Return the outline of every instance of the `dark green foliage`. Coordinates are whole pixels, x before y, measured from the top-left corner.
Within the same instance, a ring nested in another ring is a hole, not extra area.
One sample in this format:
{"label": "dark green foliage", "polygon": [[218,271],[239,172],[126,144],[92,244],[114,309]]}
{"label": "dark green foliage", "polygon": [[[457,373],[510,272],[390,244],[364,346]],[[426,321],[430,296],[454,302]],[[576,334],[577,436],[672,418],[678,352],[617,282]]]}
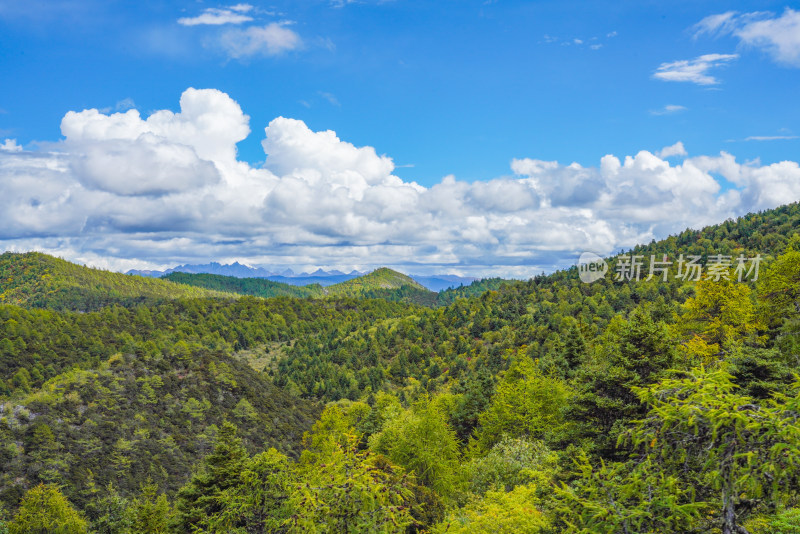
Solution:
{"label": "dark green foliage", "polygon": [[71,367],[94,368],[116,352],[147,354],[183,353],[186,358],[194,346],[231,355],[234,351],[273,342],[282,342],[322,331],[345,331],[354,324],[365,325],[374,320],[400,314],[406,309],[402,306],[378,301],[356,301],[343,299],[332,302],[313,302],[280,298],[266,300],[243,298],[234,302],[209,299],[182,300],[151,306],[142,305],[132,308],[113,306],[93,313],[59,313],[47,310],[25,310],[14,306],[0,305],[0,380],[0,395],[39,386],[46,380]]}
{"label": "dark green foliage", "polygon": [[6,460],[0,473],[0,498],[12,506],[22,489],[39,481],[63,483],[71,501],[81,506],[86,505],[88,482],[104,488],[111,481],[124,496],[131,497],[137,493],[141,484],[149,477],[163,490],[173,491],[184,483],[194,463],[209,451],[218,426],[233,414],[244,398],[253,410],[241,432],[251,452],[267,444],[296,455],[301,436],[319,412],[314,407],[274,387],[263,374],[258,374],[243,362],[221,354],[194,350],[187,359],[179,353],[114,355],[96,370],[71,371],[51,380],[35,393],[0,406],[0,427]]}
{"label": "dark green foliage", "polygon": [[540,366],[547,374],[554,375],[567,379],[574,377],[582,364],[588,359],[589,349],[582,332],[580,324],[571,318],[565,319],[567,326],[564,330],[563,335],[559,335],[553,347],[540,361]]}
{"label": "dark green foliage", "polygon": [[774,348],[770,349],[751,347],[741,347],[732,354],[728,359],[733,382],[738,386],[745,395],[759,399],[769,398],[773,393],[785,390],[793,381],[795,368],[782,352]]}
{"label": "dark green foliage", "polygon": [[322,287],[318,284],[306,286],[296,286],[272,281],[262,278],[240,278],[213,274],[173,272],[161,277],[162,279],[177,283],[214,290],[219,291],[266,298],[280,296],[296,297],[300,298],[307,297],[318,297],[323,295]]}
{"label": "dark green foliage", "polygon": [[237,528],[248,533],[261,533],[282,531],[292,515],[294,510],[289,500],[297,485],[289,459],[274,449],[270,449],[248,460],[239,477],[239,482],[218,494],[217,500],[221,510],[208,517],[208,529],[213,532],[230,532]]}
{"label": "dark green foliage", "polygon": [[612,457],[617,453],[616,444],[619,433],[633,420],[644,416],[647,408],[630,388],[644,386],[660,379],[667,370],[677,365],[677,340],[665,324],[653,320],[647,308],[641,307],[632,312],[628,320],[618,319],[610,325],[601,341],[595,361],[581,369],[576,378],[578,392],[572,403],[569,417],[581,424],[580,430],[593,438],[600,454],[606,457]]}
{"label": "dark green foliage", "polygon": [[130,533],[134,523],[130,502],[119,494],[110,482],[102,491],[92,492],[96,493],[86,507],[87,514],[90,519],[94,531],[100,534],[126,534]]}
{"label": "dark green foliage", "polygon": [[462,382],[456,391],[463,391],[451,416],[450,422],[457,436],[462,443],[466,443],[478,425],[479,415],[487,409],[494,391],[494,380],[491,374],[484,368]]}
{"label": "dark green foliage", "polygon": [[363,298],[380,299],[396,302],[401,302],[431,307],[438,305],[438,294],[421,287],[414,285],[405,284],[397,288],[388,288],[368,289],[361,292],[359,296]]}
{"label": "dark green foliage", "polygon": [[503,285],[512,281],[499,278],[486,278],[477,280],[466,286],[462,285],[439,292],[437,300],[437,304],[441,306],[445,306],[453,303],[456,299],[463,298],[470,298],[479,296],[484,293],[491,290],[496,291]]}
{"label": "dark green foliage", "polygon": [[241,440],[237,436],[236,426],[226,421],[219,430],[212,451],[202,462],[199,469],[177,494],[176,505],[176,516],[173,529],[178,532],[190,532],[204,524],[208,518],[220,513],[224,507],[221,497],[225,491],[240,485],[242,473],[248,460],[248,455]]}

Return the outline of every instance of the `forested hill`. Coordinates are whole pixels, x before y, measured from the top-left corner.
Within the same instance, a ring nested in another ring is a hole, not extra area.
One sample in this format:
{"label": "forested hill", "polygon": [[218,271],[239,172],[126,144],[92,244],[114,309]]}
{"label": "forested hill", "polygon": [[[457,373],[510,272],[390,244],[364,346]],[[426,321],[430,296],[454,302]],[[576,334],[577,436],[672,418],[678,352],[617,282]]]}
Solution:
{"label": "forested hill", "polygon": [[240,278],[209,274],[195,274],[176,272],[165,275],[162,279],[204,288],[268,298],[278,296],[309,297],[357,297],[367,295],[375,291],[385,290],[390,292],[402,288],[407,288],[413,292],[434,294],[406,275],[387,268],[380,268],[359,277],[325,287],[318,284],[298,286],[272,281],[262,278]]}
{"label": "forested hill", "polygon": [[285,298],[261,299],[246,297],[237,300],[207,299],[178,300],[132,307],[110,306],[96,312],[82,313],[21,308],[0,304],[0,506],[16,506],[20,496],[38,482],[60,483],[70,500],[84,508],[106,495],[109,483],[123,496],[134,496],[148,480],[171,495],[188,480],[194,464],[208,453],[225,421],[233,424],[249,453],[271,446],[290,456],[298,456],[303,435],[321,411],[314,403],[298,398],[289,390],[274,386],[269,371],[255,371],[251,358],[255,353],[269,364],[270,353],[301,339],[322,340],[333,332],[357,329],[407,313],[408,307],[379,300],[317,301]]}
{"label": "forested hill", "polygon": [[634,247],[631,252],[635,254],[663,254],[674,255],[679,253],[704,255],[713,254],[732,255],[742,253],[749,256],[760,255],[776,255],[783,251],[793,235],[800,227],[800,204],[793,203],[770,210],[750,214],[696,230],[689,229],[665,239]]}
{"label": "forested hill", "polygon": [[0,256],[0,302],[27,307],[85,311],[98,309],[115,303],[129,305],[139,302],[185,298],[212,297],[234,299],[233,294],[193,287],[162,280],[133,276],[80,266],[52,256],[36,252],[20,253],[6,252]]}
{"label": "forested hill", "polygon": [[428,290],[408,276],[387,268],[382,268],[351,280],[325,287],[319,285],[297,286],[260,278],[239,278],[219,275],[173,272],[158,279],[112,272],[82,266],[41,253],[6,253],[0,255],[0,302],[32,308],[47,308],[57,310],[91,311],[115,304],[130,306],[173,299],[210,297],[228,299],[243,295],[265,298],[284,296],[302,298],[351,297],[372,298],[430,306],[443,305],[451,302],[457,297],[476,295],[485,290],[498,287],[502,280],[482,281],[437,293]]}
{"label": "forested hill", "polygon": [[[70,517],[79,532],[442,532],[621,533],[669,532],[766,534],[800,531],[797,461],[800,452],[800,236],[800,207],[795,204],[641,246],[612,260],[606,277],[592,283],[582,283],[575,268],[516,282],[486,280],[436,296],[438,307],[368,297],[387,292],[420,291],[397,273],[383,269],[340,294],[321,298],[182,298],[122,306],[113,304],[85,314],[0,304],[0,532],[4,528],[3,507],[11,533],[28,532],[36,517]],[[47,297],[46,284],[23,269],[23,283],[3,275],[4,285]],[[739,281],[733,265],[712,264],[741,254],[747,261],[762,256],[759,275],[749,272]],[[703,277],[679,277],[679,255],[699,256]],[[646,279],[650,255],[672,260],[665,274]],[[642,256],[641,277],[621,269],[625,257]],[[64,300],[41,303],[65,309]]]}
{"label": "forested hill", "polygon": [[161,279],[183,284],[214,290],[266,298],[281,296],[286,296],[302,298],[307,297],[317,297],[322,296],[322,286],[316,284],[305,286],[299,286],[273,281],[263,278],[242,278],[215,274],[199,273],[188,273],[176,271],[162,276]]}
{"label": "forested hill", "polygon": [[363,292],[375,289],[396,289],[405,286],[409,286],[421,290],[426,290],[424,287],[409,277],[403,274],[388,268],[383,267],[375,270],[363,276],[324,288],[325,294],[332,296],[356,296]]}
{"label": "forested hill", "polygon": [[208,289],[230,292],[267,298],[278,296],[284,296],[320,298],[343,297],[378,298],[390,301],[395,301],[426,305],[434,305],[438,303],[438,294],[428,290],[406,275],[387,268],[380,268],[365,275],[343,282],[324,287],[318,284],[298,286],[272,281],[261,278],[239,278],[209,274],[193,274],[176,272],[165,275],[163,279]]}
{"label": "forested hill", "polygon": [[279,296],[306,297],[316,298],[348,296],[366,298],[378,298],[390,301],[403,302],[427,306],[443,306],[451,303],[458,298],[473,297],[491,289],[497,289],[502,285],[511,281],[496,278],[477,280],[468,285],[444,290],[437,293],[430,291],[406,275],[387,268],[382,268],[352,280],[325,287],[315,284],[304,286],[291,285],[259,278],[242,278],[212,274],[200,274],[177,272],[169,273],[161,278],[174,282],[213,290],[267,298]]}

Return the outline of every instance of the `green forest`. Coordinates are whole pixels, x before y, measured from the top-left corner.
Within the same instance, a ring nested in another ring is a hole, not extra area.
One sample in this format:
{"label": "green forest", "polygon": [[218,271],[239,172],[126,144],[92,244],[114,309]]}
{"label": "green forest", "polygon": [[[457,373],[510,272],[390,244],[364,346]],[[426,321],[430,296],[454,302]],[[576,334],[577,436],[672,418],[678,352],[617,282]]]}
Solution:
{"label": "green forest", "polygon": [[800,204],[793,204],[641,245],[608,258],[609,274],[594,283],[582,282],[576,267],[522,281],[489,279],[436,294],[389,268],[335,286],[290,286],[265,280],[173,273],[159,280],[86,268],[38,253],[0,255],[0,534],[39,533],[542,533],[629,534],[642,533],[800,534]]}

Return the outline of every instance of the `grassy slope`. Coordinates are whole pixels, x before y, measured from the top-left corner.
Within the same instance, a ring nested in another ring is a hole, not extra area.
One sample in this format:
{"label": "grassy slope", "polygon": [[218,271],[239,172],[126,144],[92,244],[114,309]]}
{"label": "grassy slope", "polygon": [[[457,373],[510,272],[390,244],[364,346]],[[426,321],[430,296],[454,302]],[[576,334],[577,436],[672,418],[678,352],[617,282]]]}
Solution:
{"label": "grassy slope", "polygon": [[97,309],[114,303],[129,304],[140,302],[181,298],[211,297],[232,298],[232,294],[204,289],[157,279],[127,275],[80,266],[42,253],[32,252],[20,254],[8,252],[0,255],[0,302],[32,308],[43,308],[84,311]]}

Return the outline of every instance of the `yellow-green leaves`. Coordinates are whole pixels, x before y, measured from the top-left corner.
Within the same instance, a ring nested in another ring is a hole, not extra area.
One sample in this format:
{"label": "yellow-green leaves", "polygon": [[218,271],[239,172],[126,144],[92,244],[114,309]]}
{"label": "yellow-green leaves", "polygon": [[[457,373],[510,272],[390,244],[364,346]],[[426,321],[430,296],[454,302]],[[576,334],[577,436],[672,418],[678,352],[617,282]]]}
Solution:
{"label": "yellow-green leaves", "polygon": [[88,532],[87,521],[75,510],[61,493],[57,486],[51,485],[39,485],[28,491],[23,498],[21,505],[14,518],[8,525],[8,534],[83,534]]}
{"label": "yellow-green leaves", "polygon": [[477,442],[483,450],[488,450],[505,435],[516,437],[542,438],[547,432],[558,432],[565,423],[564,410],[572,392],[565,382],[559,379],[545,376],[536,368],[529,357],[521,356],[519,360],[509,369],[497,387],[496,392],[488,409],[479,418],[480,427],[477,433]]}
{"label": "yellow-green leaves", "polygon": [[684,305],[683,328],[690,335],[697,335],[707,344],[725,350],[733,344],[741,342],[761,342],[757,335],[764,327],[757,319],[750,288],[745,284],[728,281],[702,280],[696,284],[696,292],[694,297],[687,299]]}

